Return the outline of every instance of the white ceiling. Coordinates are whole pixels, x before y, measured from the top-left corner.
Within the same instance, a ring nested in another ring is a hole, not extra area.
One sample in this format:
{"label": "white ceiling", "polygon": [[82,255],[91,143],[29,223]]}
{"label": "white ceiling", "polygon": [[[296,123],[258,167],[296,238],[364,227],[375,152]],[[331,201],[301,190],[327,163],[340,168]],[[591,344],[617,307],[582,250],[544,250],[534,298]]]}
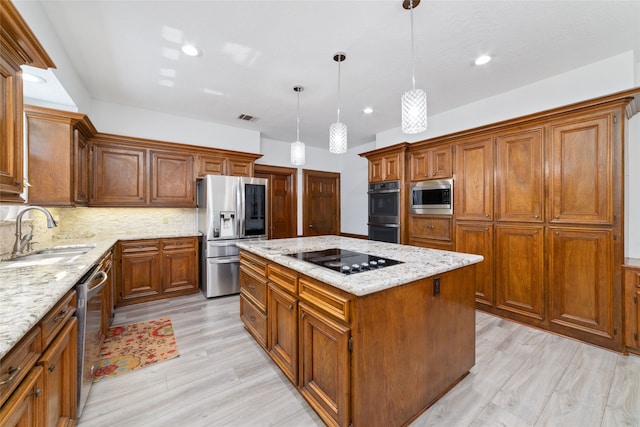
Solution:
{"label": "white ceiling", "polygon": [[[295,141],[297,96],[292,87],[302,85],[305,89],[300,96],[300,135],[303,143],[326,148],[329,125],[336,120],[338,65],[332,60],[335,53],[343,50],[347,58],[341,67],[341,121],[347,124],[350,147],[373,141],[376,133],[400,126],[400,96],[411,87],[410,12],[402,8],[402,0],[194,1],[148,1],[42,0],[43,7],[92,99],[144,108],[259,131],[266,138],[284,141]],[[423,1],[414,11],[416,86],[427,91],[431,115],[537,81],[633,49],[637,60],[640,56],[640,1]],[[198,57],[188,57],[179,52],[181,42],[192,42],[204,52]],[[483,67],[472,65],[479,54],[491,54],[495,59]],[[236,118],[241,114],[256,116],[256,122],[245,122]],[[367,117],[361,110],[368,105],[376,111]],[[172,88],[158,84],[162,79],[172,81]]]}

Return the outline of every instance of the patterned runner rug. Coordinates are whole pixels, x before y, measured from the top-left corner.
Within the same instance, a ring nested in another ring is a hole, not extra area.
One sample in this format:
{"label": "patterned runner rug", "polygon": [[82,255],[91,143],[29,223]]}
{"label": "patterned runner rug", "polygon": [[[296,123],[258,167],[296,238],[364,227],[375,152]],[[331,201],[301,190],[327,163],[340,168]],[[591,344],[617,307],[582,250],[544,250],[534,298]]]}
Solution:
{"label": "patterned runner rug", "polygon": [[179,354],[170,318],[161,318],[155,320],[127,325],[115,326],[109,328],[101,349],[101,359],[94,374],[94,382],[110,377],[116,376],[140,368],[177,357]]}

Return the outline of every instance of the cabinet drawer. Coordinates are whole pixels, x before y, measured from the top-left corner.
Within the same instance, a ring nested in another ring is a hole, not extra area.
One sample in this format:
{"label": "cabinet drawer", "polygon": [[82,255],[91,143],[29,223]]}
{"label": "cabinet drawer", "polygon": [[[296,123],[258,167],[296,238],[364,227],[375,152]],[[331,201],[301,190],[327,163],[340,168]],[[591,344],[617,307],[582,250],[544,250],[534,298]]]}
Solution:
{"label": "cabinet drawer", "polygon": [[452,217],[440,217],[426,216],[410,215],[410,236],[414,238],[433,239],[435,240],[452,241]]}
{"label": "cabinet drawer", "polygon": [[274,283],[278,285],[285,290],[290,292],[295,295],[297,293],[298,287],[297,273],[294,271],[278,265],[274,264],[269,264],[267,267],[267,277],[269,281]]}
{"label": "cabinet drawer", "polygon": [[307,277],[301,277],[299,280],[299,295],[300,299],[310,303],[329,314],[346,323],[350,323],[350,299],[349,294]]}
{"label": "cabinet drawer", "polygon": [[24,338],[7,353],[2,359],[0,363],[0,407],[7,399],[34,365],[40,356],[42,349],[41,331],[40,327],[36,326],[29,331]]}
{"label": "cabinet drawer", "polygon": [[44,316],[40,323],[42,331],[42,348],[46,348],[70,317],[75,313],[76,303],[76,294],[75,290],[72,290],[62,299]]}
{"label": "cabinet drawer", "polygon": [[409,242],[410,245],[415,246],[426,248],[442,250],[449,251],[454,251],[454,245],[452,241],[434,240],[425,239],[417,238],[411,238]]}
{"label": "cabinet drawer", "polygon": [[245,296],[253,302],[258,308],[264,312],[266,312],[266,297],[267,293],[266,288],[267,288],[265,279],[257,275],[251,270],[242,265],[240,272],[240,289],[245,291]]}
{"label": "cabinet drawer", "polygon": [[133,253],[137,252],[160,251],[160,240],[146,240],[144,241],[139,241],[121,242],[120,245],[122,253]]}
{"label": "cabinet drawer", "polygon": [[188,249],[192,249],[196,246],[195,242],[195,238],[181,238],[175,239],[162,240],[162,250],[173,250]]}
{"label": "cabinet drawer", "polygon": [[252,254],[246,251],[240,251],[240,261],[241,265],[253,270],[260,276],[266,278],[267,274],[267,261],[259,256]]}
{"label": "cabinet drawer", "polygon": [[240,315],[243,322],[249,331],[263,348],[267,349],[267,317],[246,298],[243,290],[241,290],[240,299]]}

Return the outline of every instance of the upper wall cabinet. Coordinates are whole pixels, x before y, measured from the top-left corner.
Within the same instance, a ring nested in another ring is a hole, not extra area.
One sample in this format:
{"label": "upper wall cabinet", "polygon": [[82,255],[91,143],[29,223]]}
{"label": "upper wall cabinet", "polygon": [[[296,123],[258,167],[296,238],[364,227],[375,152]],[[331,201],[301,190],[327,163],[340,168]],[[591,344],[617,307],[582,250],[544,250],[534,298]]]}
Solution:
{"label": "upper wall cabinet", "polygon": [[262,156],[257,154],[237,152],[232,152],[224,150],[217,150],[213,149],[207,152],[199,153],[198,158],[198,168],[197,177],[202,178],[207,175],[254,176],[254,161]]}
{"label": "upper wall cabinet", "polygon": [[433,179],[450,178],[452,175],[452,147],[450,143],[446,145],[433,148],[422,148],[415,150],[410,150],[409,155],[410,181],[417,181]]}
{"label": "upper wall cabinet", "polygon": [[29,203],[48,206],[87,206],[89,199],[89,139],[97,132],[86,115],[27,105],[25,109],[29,169],[28,178],[30,185],[28,192]]}
{"label": "upper wall cabinet", "polygon": [[28,65],[40,68],[53,68],[55,65],[10,1],[0,0],[0,103],[0,169],[0,202],[24,202],[21,196],[24,187],[23,168],[24,151],[23,146],[23,101],[21,65]]}

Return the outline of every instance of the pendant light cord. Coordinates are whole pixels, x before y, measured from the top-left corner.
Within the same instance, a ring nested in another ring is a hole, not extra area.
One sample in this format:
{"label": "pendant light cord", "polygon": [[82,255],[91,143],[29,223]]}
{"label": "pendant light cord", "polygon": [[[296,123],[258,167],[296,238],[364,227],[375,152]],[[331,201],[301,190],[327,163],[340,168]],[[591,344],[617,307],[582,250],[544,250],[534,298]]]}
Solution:
{"label": "pendant light cord", "polygon": [[340,121],[340,79],[341,81],[340,74],[340,67],[342,60],[339,60],[338,63],[338,100],[337,119],[338,124]]}
{"label": "pendant light cord", "polygon": [[298,89],[297,94],[297,134],[296,141],[300,141],[299,134],[299,125],[300,121],[299,116],[299,100],[300,92]]}
{"label": "pendant light cord", "polygon": [[414,45],[414,41],[413,20],[413,0],[410,0],[410,7],[411,23],[410,27],[411,29],[411,47],[412,69],[412,88],[415,92],[415,64]]}

